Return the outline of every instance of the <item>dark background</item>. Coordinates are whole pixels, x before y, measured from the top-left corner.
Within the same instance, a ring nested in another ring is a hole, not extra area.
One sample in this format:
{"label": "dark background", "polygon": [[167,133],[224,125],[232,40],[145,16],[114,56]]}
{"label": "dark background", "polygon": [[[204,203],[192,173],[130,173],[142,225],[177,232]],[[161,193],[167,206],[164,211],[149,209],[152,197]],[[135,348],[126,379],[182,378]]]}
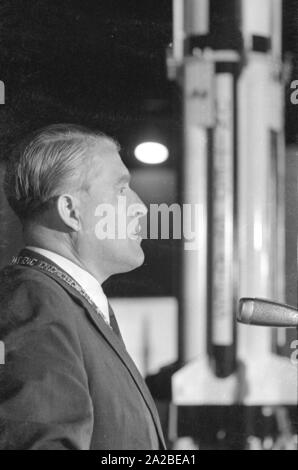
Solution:
{"label": "dark background", "polygon": [[[133,147],[147,134],[154,134],[169,146],[171,158],[159,170],[177,170],[179,151],[179,137],[181,130],[179,93],[175,85],[167,80],[165,51],[172,39],[172,0],[2,0],[0,4],[0,78],[6,85],[6,104],[0,108],[0,159],[8,158],[11,146],[28,131],[53,122],[75,122],[100,129],[115,137],[122,145],[122,158],[131,171],[142,166],[133,158]],[[143,241],[146,258],[144,266],[128,275],[114,277],[105,286],[108,295],[175,295],[178,280],[180,243],[173,241],[152,241]],[[284,54],[292,63],[291,80],[298,79],[298,0],[285,0],[284,5]],[[286,137],[288,145],[298,141],[298,106],[292,106],[289,99],[291,91],[289,85],[286,90]]]}

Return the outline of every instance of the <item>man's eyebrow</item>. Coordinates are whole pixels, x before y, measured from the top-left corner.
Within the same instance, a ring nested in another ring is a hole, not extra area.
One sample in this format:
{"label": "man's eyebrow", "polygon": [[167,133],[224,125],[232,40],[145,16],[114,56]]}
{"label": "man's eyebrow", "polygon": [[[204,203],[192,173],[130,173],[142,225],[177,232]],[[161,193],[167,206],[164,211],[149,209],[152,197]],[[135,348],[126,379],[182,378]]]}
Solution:
{"label": "man's eyebrow", "polygon": [[117,179],[117,184],[130,182],[131,178],[131,175],[128,173],[123,175]]}

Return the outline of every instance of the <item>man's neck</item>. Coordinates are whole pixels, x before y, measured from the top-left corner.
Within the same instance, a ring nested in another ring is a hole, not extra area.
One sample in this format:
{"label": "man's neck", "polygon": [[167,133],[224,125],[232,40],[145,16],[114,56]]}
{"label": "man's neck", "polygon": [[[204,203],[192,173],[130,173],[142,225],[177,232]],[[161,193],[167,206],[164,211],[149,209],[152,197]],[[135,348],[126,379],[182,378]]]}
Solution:
{"label": "man's neck", "polygon": [[81,256],[70,241],[62,240],[56,237],[47,237],[43,236],[39,233],[31,233],[25,232],[24,237],[26,246],[30,246],[47,250],[51,251],[69,260],[91,274],[101,284],[108,278],[92,263],[85,260],[83,256]]}

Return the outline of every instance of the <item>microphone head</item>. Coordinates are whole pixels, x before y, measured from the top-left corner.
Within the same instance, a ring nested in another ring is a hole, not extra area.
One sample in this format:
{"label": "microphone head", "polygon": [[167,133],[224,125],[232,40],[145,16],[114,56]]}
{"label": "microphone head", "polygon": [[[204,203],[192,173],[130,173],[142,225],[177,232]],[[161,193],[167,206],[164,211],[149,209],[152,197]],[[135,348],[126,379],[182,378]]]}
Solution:
{"label": "microphone head", "polygon": [[237,314],[237,320],[242,323],[250,324],[251,323],[254,310],[254,299],[252,298],[241,298],[239,302],[239,308]]}
{"label": "microphone head", "polygon": [[241,298],[239,302],[239,309],[237,315],[237,320],[242,323],[254,325],[274,327],[298,327],[298,313],[297,309],[291,306],[264,299],[254,298]]}

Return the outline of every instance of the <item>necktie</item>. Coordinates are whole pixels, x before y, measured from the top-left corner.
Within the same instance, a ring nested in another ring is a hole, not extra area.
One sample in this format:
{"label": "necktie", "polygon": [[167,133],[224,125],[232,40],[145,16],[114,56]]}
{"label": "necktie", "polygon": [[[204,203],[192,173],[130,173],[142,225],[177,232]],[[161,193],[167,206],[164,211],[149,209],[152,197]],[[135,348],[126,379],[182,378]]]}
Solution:
{"label": "necktie", "polygon": [[115,333],[123,343],[124,345],[124,343],[119,327],[116,317],[110,303],[107,305],[109,306],[110,324],[111,327]]}

